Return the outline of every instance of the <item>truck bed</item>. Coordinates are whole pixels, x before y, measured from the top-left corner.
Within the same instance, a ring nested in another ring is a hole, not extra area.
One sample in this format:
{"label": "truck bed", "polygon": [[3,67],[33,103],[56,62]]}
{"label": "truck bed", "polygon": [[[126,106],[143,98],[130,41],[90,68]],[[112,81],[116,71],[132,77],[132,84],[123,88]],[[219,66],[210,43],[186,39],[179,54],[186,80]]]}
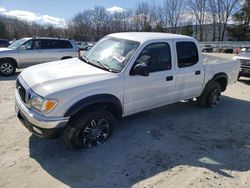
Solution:
{"label": "truck bed", "polygon": [[231,62],[231,61],[233,58],[233,54],[229,54],[217,53],[203,53],[202,55],[204,59],[204,63],[214,64],[221,63],[226,63]]}
{"label": "truck bed", "polygon": [[219,54],[203,54],[203,64],[204,66],[206,71],[204,72],[206,73],[205,78],[205,83],[213,78],[214,75],[218,73],[226,73],[228,77],[228,84],[232,84],[237,81],[238,76],[239,74],[240,66],[240,62],[236,60],[233,60],[229,55]]}

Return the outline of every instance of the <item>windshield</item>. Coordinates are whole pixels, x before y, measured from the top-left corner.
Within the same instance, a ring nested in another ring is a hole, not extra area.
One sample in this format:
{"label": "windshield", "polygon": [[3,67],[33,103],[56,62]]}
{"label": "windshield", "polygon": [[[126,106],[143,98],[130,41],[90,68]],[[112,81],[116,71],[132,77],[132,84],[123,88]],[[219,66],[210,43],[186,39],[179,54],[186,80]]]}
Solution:
{"label": "windshield", "polygon": [[121,39],[110,37],[106,37],[101,40],[93,47],[86,53],[84,57],[90,62],[95,64],[96,66],[104,68],[114,72],[120,72],[124,67],[133,54],[140,44],[139,42],[132,41]]}
{"label": "windshield", "polygon": [[9,46],[8,47],[8,48],[15,49],[22,45],[23,43],[27,41],[27,39],[19,39],[21,40],[17,40],[14,42]]}

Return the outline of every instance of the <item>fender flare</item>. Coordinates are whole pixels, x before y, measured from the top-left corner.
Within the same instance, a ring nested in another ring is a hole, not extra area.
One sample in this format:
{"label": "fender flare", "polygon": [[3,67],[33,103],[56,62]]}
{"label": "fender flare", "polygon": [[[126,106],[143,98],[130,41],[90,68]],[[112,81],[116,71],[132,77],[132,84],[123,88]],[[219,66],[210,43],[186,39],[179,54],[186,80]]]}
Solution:
{"label": "fender flare", "polygon": [[[228,83],[228,77],[226,73],[217,73],[217,75],[216,73],[212,79],[208,81],[206,85],[213,83],[215,81],[219,82],[219,83],[222,87],[222,91],[225,91],[227,87]],[[225,84],[223,81],[223,83],[219,80],[224,79],[225,79]]]}
{"label": "fender flare", "polygon": [[112,109],[113,114],[114,112],[115,117],[120,118],[122,117],[122,105],[119,99],[113,95],[109,94],[97,94],[99,95],[95,95],[84,98],[80,100],[71,106],[66,112],[64,116],[65,117],[70,117],[74,115],[85,108],[97,104],[108,104]]}

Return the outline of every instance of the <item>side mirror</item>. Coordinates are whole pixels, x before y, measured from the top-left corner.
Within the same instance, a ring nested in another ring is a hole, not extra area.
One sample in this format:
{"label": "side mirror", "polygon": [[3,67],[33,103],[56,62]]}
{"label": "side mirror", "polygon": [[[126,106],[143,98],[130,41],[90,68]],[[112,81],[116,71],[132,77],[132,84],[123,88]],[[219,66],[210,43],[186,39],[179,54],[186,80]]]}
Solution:
{"label": "side mirror", "polygon": [[141,64],[137,64],[133,69],[133,75],[148,76],[149,76],[149,74],[148,65],[147,65],[144,63],[139,63]]}

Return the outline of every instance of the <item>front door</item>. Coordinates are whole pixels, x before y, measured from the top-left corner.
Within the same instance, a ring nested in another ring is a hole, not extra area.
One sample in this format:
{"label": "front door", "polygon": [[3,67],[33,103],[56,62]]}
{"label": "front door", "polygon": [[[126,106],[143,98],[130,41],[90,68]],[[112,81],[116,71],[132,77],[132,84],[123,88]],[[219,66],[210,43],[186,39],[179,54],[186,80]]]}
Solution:
{"label": "front door", "polygon": [[24,68],[27,67],[37,64],[42,63],[43,61],[43,52],[41,48],[41,41],[37,39],[33,39],[28,41],[24,44],[23,44],[19,50],[19,63],[20,67]]}
{"label": "front door", "polygon": [[[156,43],[152,43],[148,45],[142,50],[140,54],[137,58],[129,73],[130,74],[125,75],[125,83],[124,106],[124,116],[156,107],[164,105],[168,103],[172,100],[175,83],[175,73],[174,68],[172,65],[171,50],[172,52],[172,43],[166,42],[160,42]],[[147,76],[133,75],[133,67],[139,63],[143,63],[147,65],[149,70],[149,75]]]}

